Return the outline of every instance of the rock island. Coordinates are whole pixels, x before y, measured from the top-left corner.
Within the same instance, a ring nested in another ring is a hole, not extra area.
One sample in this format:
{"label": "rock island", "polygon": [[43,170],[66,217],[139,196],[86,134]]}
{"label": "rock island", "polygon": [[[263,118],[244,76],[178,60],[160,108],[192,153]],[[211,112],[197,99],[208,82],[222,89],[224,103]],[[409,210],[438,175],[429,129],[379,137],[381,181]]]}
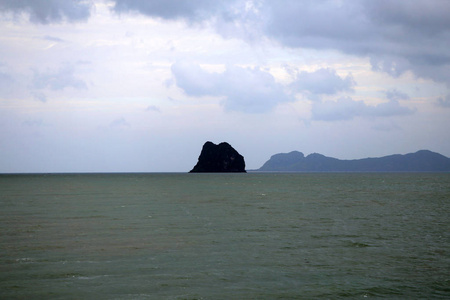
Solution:
{"label": "rock island", "polygon": [[222,172],[241,172],[245,173],[245,164],[244,157],[235,150],[229,143],[223,142],[217,145],[209,141],[203,145],[197,164],[194,167],[190,172],[191,173],[209,172],[213,173]]}

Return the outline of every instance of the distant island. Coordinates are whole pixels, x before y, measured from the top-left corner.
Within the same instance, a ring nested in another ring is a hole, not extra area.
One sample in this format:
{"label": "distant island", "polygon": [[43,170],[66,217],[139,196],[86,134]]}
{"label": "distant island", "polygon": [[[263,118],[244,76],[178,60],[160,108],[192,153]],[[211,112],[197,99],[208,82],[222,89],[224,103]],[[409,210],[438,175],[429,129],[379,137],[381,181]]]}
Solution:
{"label": "distant island", "polygon": [[190,172],[191,173],[209,172],[210,173],[237,172],[241,172],[245,173],[245,164],[244,157],[235,150],[229,143],[223,142],[217,145],[209,141],[203,145],[197,164],[194,167]]}
{"label": "distant island", "polygon": [[420,151],[403,155],[398,154],[375,158],[369,158],[350,160],[342,160],[326,156],[316,153],[311,154],[305,157],[303,153],[297,151],[293,151],[289,153],[281,153],[273,155],[262,167],[253,171],[288,172],[450,172],[450,159],[438,153],[427,150],[420,150]]}

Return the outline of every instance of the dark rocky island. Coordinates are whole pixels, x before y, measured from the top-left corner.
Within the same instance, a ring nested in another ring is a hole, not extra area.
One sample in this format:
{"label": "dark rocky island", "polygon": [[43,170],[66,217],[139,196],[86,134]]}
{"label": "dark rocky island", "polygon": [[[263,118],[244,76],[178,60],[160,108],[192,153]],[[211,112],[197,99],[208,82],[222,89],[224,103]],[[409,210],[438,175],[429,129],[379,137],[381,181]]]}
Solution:
{"label": "dark rocky island", "polygon": [[403,155],[398,154],[375,158],[369,158],[350,160],[342,160],[326,156],[316,153],[311,154],[305,157],[303,153],[296,151],[288,153],[282,153],[273,155],[261,168],[255,171],[302,172],[450,172],[450,159],[438,153],[427,150],[422,150],[415,153],[411,153]]}
{"label": "dark rocky island", "polygon": [[209,141],[204,144],[199,157],[197,163],[194,167],[189,173],[212,172],[245,172],[245,164],[244,157],[237,152],[232,146],[225,142],[223,142],[217,145]]}

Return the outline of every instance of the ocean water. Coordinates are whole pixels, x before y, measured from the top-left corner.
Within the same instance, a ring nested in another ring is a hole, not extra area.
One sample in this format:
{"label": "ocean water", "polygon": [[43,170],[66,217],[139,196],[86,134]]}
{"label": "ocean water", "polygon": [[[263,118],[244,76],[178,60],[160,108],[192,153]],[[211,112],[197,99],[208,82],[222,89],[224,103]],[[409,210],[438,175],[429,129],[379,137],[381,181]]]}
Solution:
{"label": "ocean water", "polygon": [[70,174],[48,175],[0,175],[0,299],[317,299],[347,299],[380,298],[411,299],[450,298],[450,173],[323,173],[309,174],[287,173],[250,173],[246,174]]}

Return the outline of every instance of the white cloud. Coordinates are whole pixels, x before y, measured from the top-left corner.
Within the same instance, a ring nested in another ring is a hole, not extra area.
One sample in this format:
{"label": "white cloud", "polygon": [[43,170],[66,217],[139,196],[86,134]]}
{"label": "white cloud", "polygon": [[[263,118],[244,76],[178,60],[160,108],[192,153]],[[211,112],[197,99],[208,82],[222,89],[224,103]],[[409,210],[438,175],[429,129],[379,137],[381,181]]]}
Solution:
{"label": "white cloud", "polygon": [[125,118],[121,117],[114,120],[110,123],[110,127],[112,128],[123,127],[129,127],[130,125],[130,124]]}
{"label": "white cloud", "polygon": [[25,97],[29,96],[28,86],[29,84],[29,77],[23,74],[17,73],[12,65],[8,64],[9,65],[0,63],[0,100],[5,99],[21,99]]}
{"label": "white cloud", "polygon": [[222,92],[216,88],[220,85],[221,75],[217,73],[210,73],[206,71],[197,64],[189,62],[183,61],[179,61],[171,66],[171,71],[175,78],[177,86],[183,89],[188,95],[195,96],[199,96],[212,95],[210,96],[222,95]]}
{"label": "white cloud", "polygon": [[172,65],[172,70],[177,86],[184,90],[187,95],[196,97],[209,96],[224,97],[223,106],[228,110],[256,113],[267,112],[280,103],[292,102],[296,101],[292,93],[301,93],[313,100],[319,100],[319,95],[334,95],[341,92],[353,92],[355,82],[351,74],[343,78],[337,75],[336,71],[330,68],[309,72],[304,71],[298,72],[294,71],[294,81],[288,85],[284,85],[276,81],[273,75],[269,72],[257,67],[253,68],[244,68],[236,66],[227,66],[223,73],[207,72],[197,64],[185,62],[178,62]]}
{"label": "white cloud", "polygon": [[9,74],[0,71],[0,97],[7,97],[12,95],[13,91],[13,84],[15,84],[14,80]]}
{"label": "white cloud", "polygon": [[69,65],[64,65],[55,71],[49,70],[41,72],[34,70],[33,87],[36,89],[50,89],[55,91],[64,89],[68,87],[71,87],[75,89],[87,89],[87,86],[85,82],[75,76],[75,70],[73,66]]}
{"label": "white cloud", "polygon": [[47,97],[44,93],[37,91],[36,92],[32,92],[32,95],[35,97],[33,98],[39,101],[44,103],[47,102]]}
{"label": "white cloud", "polygon": [[31,119],[23,122],[22,125],[32,127],[38,127],[45,126],[45,124],[42,119]]}
{"label": "white cloud", "polygon": [[148,106],[145,110],[145,111],[154,112],[161,112],[160,108],[154,105],[152,105]]}
{"label": "white cloud", "polygon": [[187,95],[192,96],[209,96],[224,97],[223,105],[226,110],[253,113],[267,112],[273,108],[279,103],[285,102],[294,101],[293,97],[289,95],[284,86],[276,82],[274,77],[268,72],[257,67],[253,68],[244,68],[236,66],[227,66],[225,71],[222,73],[207,72],[197,64],[185,62],[178,62],[173,64],[171,69],[176,81],[177,86],[184,90]]}
{"label": "white cloud", "polygon": [[356,84],[351,74],[347,75],[344,79],[338,76],[335,70],[328,68],[323,68],[313,72],[308,72],[302,71],[297,74],[294,81],[291,85],[295,90],[300,91],[306,91],[315,95],[331,95],[335,94],[339,92],[352,92],[353,88]]}

